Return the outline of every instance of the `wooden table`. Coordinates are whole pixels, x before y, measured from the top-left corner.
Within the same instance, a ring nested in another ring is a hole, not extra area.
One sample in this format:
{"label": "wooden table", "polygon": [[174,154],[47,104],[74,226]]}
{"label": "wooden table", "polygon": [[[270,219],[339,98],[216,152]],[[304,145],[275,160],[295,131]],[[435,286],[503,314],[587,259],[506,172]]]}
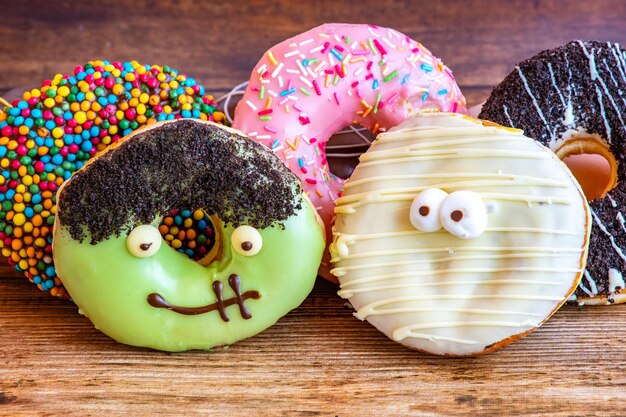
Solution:
{"label": "wooden table", "polygon": [[[591,416],[626,415],[626,307],[562,308],[542,329],[496,353],[472,359],[443,359],[409,351],[387,339],[368,324],[356,320],[338,297],[334,286],[321,280],[304,304],[266,332],[230,347],[207,352],[168,354],[119,345],[94,329],[71,303],[53,299],[42,293],[2,262],[0,277],[0,414],[13,416],[50,415],[248,415],[398,416],[525,415]],[[0,92],[35,82],[94,58],[170,64],[191,75],[212,90],[222,92],[248,78],[249,72],[262,53],[274,43],[322,22],[343,21],[370,23],[393,27],[423,42],[452,68],[471,105],[480,102],[519,60],[578,37],[626,42],[626,3],[620,0],[584,2],[552,1],[433,1],[418,7],[409,1],[314,2],[202,2],[185,0],[173,2],[132,1],[108,2],[0,2]]]}

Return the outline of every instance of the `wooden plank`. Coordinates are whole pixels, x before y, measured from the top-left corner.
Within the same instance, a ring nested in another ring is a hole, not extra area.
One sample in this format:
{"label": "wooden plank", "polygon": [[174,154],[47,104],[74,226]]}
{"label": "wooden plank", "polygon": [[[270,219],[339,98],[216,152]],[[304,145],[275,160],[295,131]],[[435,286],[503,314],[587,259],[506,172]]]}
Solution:
{"label": "wooden plank", "polygon": [[395,28],[420,41],[450,66],[463,87],[491,87],[501,80],[517,62],[542,50],[578,38],[626,42],[623,18],[626,14],[626,2],[615,0],[587,2],[554,0],[516,1],[497,3],[489,0],[425,2],[418,5],[410,1],[362,1],[358,3],[323,0],[314,3],[281,1],[223,2],[201,2],[190,0],[153,2],[145,0],[141,1],[58,2],[51,6],[44,0],[28,2],[6,2],[0,17],[0,53],[3,65],[0,75],[0,90],[38,82],[59,72],[70,72],[75,65],[96,58],[115,60],[135,59],[144,63],[169,64],[196,78],[210,89],[225,90],[248,79],[250,70],[268,47],[306,29],[325,22],[369,23]]}
{"label": "wooden plank", "polygon": [[[451,416],[486,415],[626,416],[626,306],[590,308],[564,307],[539,331],[493,354],[471,359],[444,359],[406,350],[351,315],[331,284],[320,281],[304,304],[264,333],[223,350],[169,354],[119,345],[99,332],[70,303],[48,297],[0,259],[0,415],[182,415],[338,415],[343,416],[392,415]],[[433,2],[418,5],[409,1],[314,2],[242,2],[152,1],[38,2],[4,2],[0,16],[0,91],[5,92],[13,86],[33,84],[95,57],[173,65],[220,94],[248,78],[250,70],[267,47],[322,22],[341,21],[370,23],[393,27],[422,42],[453,69],[470,105],[479,103],[519,60],[577,37],[626,43],[626,1],[612,0],[588,2],[547,0],[496,2],[486,0]]]}
{"label": "wooden plank", "polygon": [[593,308],[564,307],[544,327],[522,340],[493,354],[471,359],[444,359],[410,351],[388,340],[371,326],[356,319],[337,296],[333,285],[320,281],[305,303],[262,334],[226,349],[218,348],[212,352],[162,353],[120,345],[100,333],[67,302],[51,299],[21,279],[0,279],[0,414],[31,415],[34,410],[44,413],[74,415],[98,414],[117,415],[163,414],[242,415],[404,415],[459,416],[471,414],[500,415],[624,415],[626,408],[623,402],[626,383],[626,310],[625,306]]}

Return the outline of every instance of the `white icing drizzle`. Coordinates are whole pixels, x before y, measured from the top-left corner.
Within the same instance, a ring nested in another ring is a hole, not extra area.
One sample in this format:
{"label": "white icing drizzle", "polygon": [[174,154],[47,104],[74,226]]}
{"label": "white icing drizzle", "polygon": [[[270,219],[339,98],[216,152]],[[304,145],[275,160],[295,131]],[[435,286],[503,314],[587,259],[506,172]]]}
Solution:
{"label": "white icing drizzle", "polygon": [[[452,145],[465,145],[482,143],[497,144],[499,138],[491,136],[486,137],[481,135],[482,129],[473,129],[460,138],[456,138],[436,140],[424,140],[417,143],[411,142],[408,146],[413,149],[446,148]],[[392,129],[383,135],[380,135],[375,139],[381,143],[401,143],[407,141],[407,136],[402,134],[402,131],[396,131]],[[421,128],[408,129],[410,133],[414,138],[433,139],[428,136],[429,130]],[[521,130],[511,129],[513,134],[521,134]]]}
{"label": "white icing drizzle", "polygon": [[609,200],[613,208],[615,208],[617,207],[617,203],[610,194],[611,193],[607,193],[606,196]]}
{"label": "white icing drizzle", "polygon": [[494,150],[484,149],[475,149],[471,150],[468,150],[466,154],[459,154],[454,152],[429,154],[418,154],[417,156],[401,157],[376,160],[360,162],[360,166],[364,167],[368,166],[385,165],[389,162],[396,163],[410,163],[420,161],[425,161],[435,159],[441,160],[460,159],[466,159],[470,158],[477,159],[488,159],[497,157],[504,158],[510,158],[515,157],[519,159],[541,159],[545,160],[549,158],[542,154],[522,153],[517,154],[513,153],[498,152]]}
{"label": "white icing drizzle", "polygon": [[598,99],[598,103],[600,107],[600,113],[604,123],[606,132],[607,132],[607,139],[609,143],[612,143],[612,132],[605,110],[602,100],[602,94],[600,90],[596,85],[595,87],[596,95]]}
{"label": "white icing drizzle", "polygon": [[609,76],[615,87],[619,87],[619,84],[614,74],[606,60],[607,59],[603,59],[602,61],[606,70],[609,75]]}
{"label": "white icing drizzle", "polygon": [[432,342],[448,342],[466,345],[475,345],[480,342],[470,340],[448,337],[422,333],[417,333],[411,332],[410,337],[417,339],[425,339]]}
{"label": "white icing drizzle", "polygon": [[379,286],[363,287],[356,289],[339,290],[338,294],[345,299],[351,297],[355,294],[369,292],[375,292],[393,289],[401,289],[421,287],[446,286],[469,286],[492,285],[496,284],[519,285],[527,286],[535,284],[536,285],[561,285],[559,281],[512,279],[503,279],[501,280],[485,280],[465,281],[461,280],[451,281],[441,281],[426,283],[425,282],[405,284],[391,284]]}
{"label": "white icing drizzle", "polygon": [[[603,62],[606,69],[615,87],[619,89],[619,91],[622,91],[620,87],[619,81],[617,79],[610,66],[606,60],[607,59],[603,59]],[[625,105],[626,107],[626,98],[620,95],[623,105]],[[618,63],[618,69],[622,72],[621,68]]]}
{"label": "white icing drizzle", "polygon": [[524,175],[505,174],[501,172],[497,173],[466,173],[460,172],[458,173],[433,173],[417,174],[395,175],[385,175],[377,177],[366,178],[349,182],[345,185],[344,189],[347,189],[362,185],[380,181],[392,181],[418,179],[433,179],[456,178],[462,178],[466,180],[499,179],[505,181],[507,185],[521,184],[526,185],[533,185],[549,187],[567,188],[569,184],[565,181],[555,179]]}
{"label": "white icing drizzle", "polygon": [[[472,255],[452,256],[430,259],[414,259],[406,261],[379,262],[373,263],[367,263],[340,267],[336,268],[331,271],[336,277],[344,276],[348,271],[361,270],[367,270],[375,268],[379,268],[420,264],[429,264],[456,261],[469,261],[484,260],[507,259],[535,258],[546,257],[550,257],[559,256],[556,254],[536,252],[532,253],[527,253],[479,255]],[[340,288],[344,288],[349,284],[342,284]]]}
{"label": "white icing drizzle", "polygon": [[[448,322],[439,322],[435,328],[455,327],[474,326],[510,327],[517,328],[539,327],[539,322],[529,320],[525,320],[521,322],[488,321],[470,321]],[[394,329],[392,338],[396,341],[401,341],[409,337],[413,337],[413,333],[412,330],[429,329],[433,328],[434,324],[423,324],[417,325],[417,324]]]}
{"label": "white icing drizzle", "polygon": [[544,124],[547,130],[550,134],[552,139],[554,139],[554,133],[551,129],[536,99],[536,98],[532,92],[527,79],[518,65],[516,69],[519,75],[519,76],[523,83],[527,92],[530,97],[537,112]]}
{"label": "white icing drizzle", "polygon": [[[467,187],[493,188],[518,186],[529,187],[533,187],[554,186],[559,187],[562,183],[541,179],[536,180],[528,179],[524,181],[521,180],[516,182],[505,179],[503,180],[475,180],[444,182],[416,187],[401,187],[389,188],[385,190],[378,190],[353,194],[349,196],[341,197],[337,200],[337,204],[342,204],[359,201],[365,199],[370,199],[376,196],[391,196],[404,194],[408,193],[413,194],[417,194],[429,188],[436,188],[452,190],[463,189]],[[542,196],[530,196],[532,201],[568,201],[569,199],[544,197]],[[511,193],[483,193],[484,198],[512,195]],[[501,197],[507,199],[509,198]]]}
{"label": "white icing drizzle", "polygon": [[573,126],[575,123],[575,118],[573,110],[573,106],[571,100],[566,104],[565,110],[562,122],[564,126]]}
{"label": "white icing drizzle", "polygon": [[561,91],[557,85],[554,72],[551,63],[547,63],[550,74],[552,84],[558,95],[563,106],[566,107],[567,105]]}
{"label": "white icing drizzle", "polygon": [[623,231],[626,232],[626,221],[622,213],[618,211],[617,218]]}
{"label": "white icing drizzle", "polygon": [[[564,54],[565,64],[568,72],[567,91],[567,98],[562,123],[566,127],[571,127],[575,126],[576,120],[576,116],[573,108],[572,95],[572,74],[567,53]],[[549,145],[552,150],[556,149],[555,136],[550,140]],[[551,69],[552,69],[551,64],[549,64]],[[563,99],[562,102],[566,102]]]}
{"label": "white icing drizzle", "polygon": [[577,40],[578,43],[582,49],[584,53],[588,59],[590,75],[593,82],[594,81],[598,78],[598,74],[596,65],[595,60],[595,56],[593,53],[593,48],[590,54],[581,40]]}
{"label": "white icing drizzle", "polygon": [[[594,70],[595,78],[594,78],[592,73],[592,80],[596,80],[602,87],[605,94],[615,111],[620,121],[622,126],[625,124],[618,106],[615,101],[613,97],[607,87],[603,79],[598,72],[596,67],[595,60],[594,52],[593,48],[589,54],[586,48],[582,42],[578,41],[586,56],[590,57],[590,66],[593,61],[593,66]],[[607,122],[606,115],[603,110],[603,117],[605,117],[605,123]]]}
{"label": "white icing drizzle", "polygon": [[[583,42],[579,40],[577,41],[586,57],[588,57],[591,80],[596,81],[600,84],[607,98],[613,107],[619,118],[622,126],[624,125],[623,119],[618,107],[608,89],[604,81],[598,72],[595,59],[594,50],[588,51]],[[599,106],[600,106],[600,113],[603,119],[607,133],[607,139],[610,144],[612,141],[612,132],[606,113],[603,102],[603,96],[596,84],[595,88]]]}
{"label": "white icing drizzle", "polygon": [[420,157],[436,158],[440,156],[452,156],[458,158],[498,158],[496,157],[507,158],[518,157],[532,159],[548,159],[543,155],[533,152],[527,152],[521,151],[517,153],[507,150],[483,148],[475,148],[465,149],[461,148],[455,149],[456,148],[441,150],[417,150],[407,147],[395,150],[374,152],[362,155],[360,161],[364,162],[375,161],[383,161],[399,159],[407,157]]}
{"label": "white icing drizzle", "polygon": [[605,226],[601,221],[593,209],[590,209],[592,215],[594,220],[602,232],[607,235],[613,248],[620,258],[626,263],[626,256],[621,248],[617,244],[613,235],[609,232]]}
{"label": "white icing drizzle", "polygon": [[[380,135],[364,155],[337,202],[335,227],[331,255],[341,286],[339,294],[350,301],[359,319],[366,319],[391,338],[411,347],[436,353],[460,354],[477,353],[500,341],[535,328],[568,296],[583,271],[584,244],[590,223],[585,221],[586,207],[580,191],[554,154],[515,130],[486,126],[463,116],[438,113],[420,113],[399,127]],[[477,193],[485,204],[488,220],[484,235],[468,240],[460,239],[443,230],[424,232],[413,229],[409,216],[411,203],[424,189],[439,188],[444,191],[467,190]]]}
{"label": "white icing drizzle", "polygon": [[561,297],[550,296],[534,294],[469,294],[462,293],[458,294],[421,295],[410,295],[381,299],[368,304],[363,307],[358,309],[358,314],[361,318],[368,314],[373,314],[376,307],[402,302],[421,300],[444,300],[448,299],[471,300],[485,300],[498,298],[499,299],[520,300],[559,301]]}
{"label": "white icing drizzle", "polygon": [[374,275],[352,280],[348,279],[341,281],[342,287],[371,282],[392,280],[398,278],[415,277],[451,274],[464,274],[468,273],[483,274],[490,274],[502,272],[521,272],[526,273],[530,272],[551,273],[565,273],[569,272],[576,273],[582,273],[583,269],[575,268],[543,267],[511,267],[489,268],[473,268],[465,267],[463,268],[450,268],[433,270],[411,271]]}
{"label": "white icing drizzle", "polygon": [[[435,184],[412,188],[408,187],[402,188],[395,188],[394,191],[401,192],[419,192],[429,188],[463,189],[465,187],[499,187],[504,186],[509,187],[518,186],[522,186],[526,187],[530,186],[541,187],[562,187],[563,182],[561,182],[540,178],[533,179],[529,178],[521,179],[520,177],[516,182],[506,178],[501,180],[474,180],[456,181],[444,183],[437,183]],[[355,201],[360,198],[360,193],[358,198],[344,198],[341,202]],[[388,195],[390,193],[386,192],[384,193]]]}
{"label": "white icing drizzle", "polygon": [[591,277],[590,273],[586,270],[585,270],[584,275],[585,279],[586,279],[590,286],[589,290],[584,284],[585,283],[581,281],[580,285],[579,283],[579,288],[581,288],[587,295],[591,297],[595,296],[598,292],[597,287],[595,280]]}
{"label": "white icing drizzle", "polygon": [[403,307],[405,308],[383,309],[377,309],[376,311],[377,315],[416,312],[454,312],[470,314],[493,315],[519,315],[533,317],[539,317],[539,314],[528,312],[523,312],[508,310],[495,310],[471,308],[452,308],[430,307]]}
{"label": "white icing drizzle", "polygon": [[626,63],[622,57],[619,44],[611,45],[611,43],[607,42],[608,47],[610,48],[611,52],[614,57],[623,82],[626,84]]}
{"label": "white icing drizzle", "polygon": [[389,250],[381,250],[370,252],[364,252],[353,254],[350,253],[342,256],[331,259],[332,262],[338,262],[341,260],[347,260],[373,257],[378,256],[405,255],[444,252],[450,253],[470,251],[471,252],[502,251],[531,251],[557,254],[562,253],[578,254],[584,251],[580,248],[563,248],[541,247],[477,247],[446,247],[419,249]]}
{"label": "white icing drizzle", "polygon": [[509,114],[508,109],[506,105],[503,105],[503,110],[508,120],[510,128],[511,127],[515,127],[514,123],[511,118]]}

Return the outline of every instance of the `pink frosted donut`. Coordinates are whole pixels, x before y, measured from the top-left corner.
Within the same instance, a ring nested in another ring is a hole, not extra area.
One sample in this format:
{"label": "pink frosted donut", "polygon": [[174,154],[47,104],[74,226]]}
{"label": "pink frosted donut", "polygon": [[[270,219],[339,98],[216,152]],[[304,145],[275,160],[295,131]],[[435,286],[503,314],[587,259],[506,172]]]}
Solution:
{"label": "pink frosted donut", "polygon": [[[329,170],[324,145],[335,132],[352,124],[359,124],[375,133],[381,132],[402,122],[415,110],[429,108],[450,112],[466,113],[465,101],[450,70],[421,44],[392,29],[360,24],[325,24],[298,35],[273,47],[265,53],[252,72],[245,94],[235,110],[234,127],[273,150],[302,180],[305,188],[326,226],[328,239],[332,239],[331,227],[333,222],[335,201],[340,195],[344,180],[333,175]],[[326,256],[319,274],[336,282],[328,271]]]}

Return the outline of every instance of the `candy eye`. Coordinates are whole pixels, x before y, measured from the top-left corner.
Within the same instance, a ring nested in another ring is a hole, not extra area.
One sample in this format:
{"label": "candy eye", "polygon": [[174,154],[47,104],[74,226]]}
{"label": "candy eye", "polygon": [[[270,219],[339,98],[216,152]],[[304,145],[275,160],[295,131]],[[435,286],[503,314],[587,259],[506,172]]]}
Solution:
{"label": "candy eye", "polygon": [[439,213],[441,204],[448,195],[445,191],[435,188],[427,189],[416,196],[411,205],[410,212],[410,220],[413,226],[417,229],[424,232],[433,232],[441,229],[442,225],[439,218]]}
{"label": "candy eye", "polygon": [[231,243],[235,251],[240,254],[246,256],[253,256],[261,251],[263,244],[262,238],[259,232],[255,228],[245,225],[244,226],[240,226],[235,229],[231,237]]}
{"label": "candy eye", "polygon": [[477,193],[467,190],[452,192],[442,203],[439,214],[440,222],[447,231],[456,236],[463,239],[469,239],[479,237],[485,231],[487,223],[487,211],[481,198]]}
{"label": "candy eye", "polygon": [[150,225],[141,225],[134,228],[127,237],[126,242],[127,250],[134,256],[140,258],[146,258],[155,254],[160,248],[162,241],[161,235],[158,229]]}

